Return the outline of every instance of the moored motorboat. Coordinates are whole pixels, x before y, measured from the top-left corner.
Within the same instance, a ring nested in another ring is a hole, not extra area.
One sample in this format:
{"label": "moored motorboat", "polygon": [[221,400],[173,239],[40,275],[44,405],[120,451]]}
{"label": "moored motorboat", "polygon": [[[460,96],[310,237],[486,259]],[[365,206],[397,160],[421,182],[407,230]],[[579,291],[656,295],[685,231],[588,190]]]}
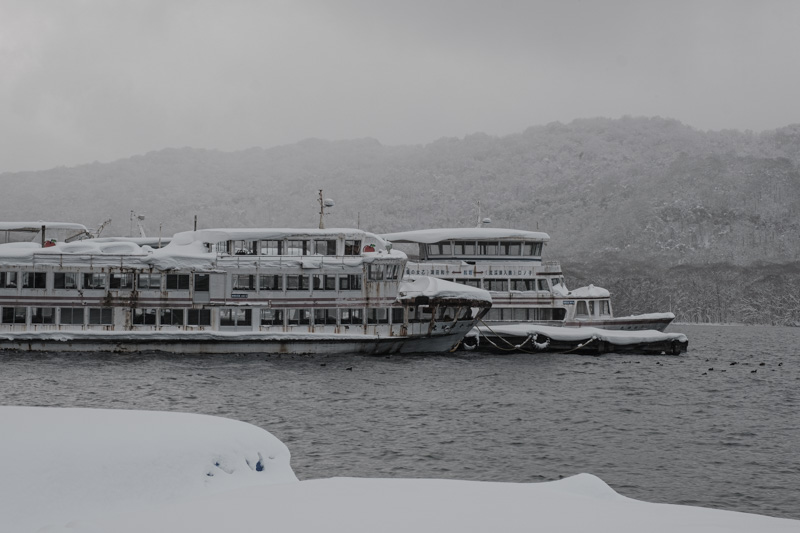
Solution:
{"label": "moored motorboat", "polygon": [[36,243],[0,244],[0,349],[77,351],[104,350],[123,352],[155,350],[179,353],[349,353],[372,354],[441,352],[453,348],[492,305],[487,291],[423,277],[402,280],[407,256],[373,233],[348,229],[266,229],[202,230],[178,233],[165,248],[157,249],[122,240],[90,240],[43,247]]}

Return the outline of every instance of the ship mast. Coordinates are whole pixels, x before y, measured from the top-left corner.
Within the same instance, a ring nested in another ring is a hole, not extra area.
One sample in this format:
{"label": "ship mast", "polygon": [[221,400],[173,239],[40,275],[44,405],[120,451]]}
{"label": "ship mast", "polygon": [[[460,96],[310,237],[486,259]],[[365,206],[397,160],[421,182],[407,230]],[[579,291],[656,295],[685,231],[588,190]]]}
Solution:
{"label": "ship mast", "polygon": [[323,199],[323,191],[321,188],[319,191],[319,196],[318,201],[320,205],[320,210],[319,214],[320,216],[319,225],[319,229],[324,229],[324,223],[323,218],[325,214],[325,208],[327,207],[329,208],[334,206],[334,201],[331,199]]}

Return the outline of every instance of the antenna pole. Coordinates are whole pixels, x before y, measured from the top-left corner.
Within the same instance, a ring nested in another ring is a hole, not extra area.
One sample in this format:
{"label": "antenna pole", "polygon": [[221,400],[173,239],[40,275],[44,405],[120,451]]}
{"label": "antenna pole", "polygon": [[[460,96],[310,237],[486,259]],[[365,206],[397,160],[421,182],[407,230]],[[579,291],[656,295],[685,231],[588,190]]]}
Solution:
{"label": "antenna pole", "polygon": [[320,206],[320,212],[319,229],[324,229],[324,223],[323,219],[324,213],[323,190],[321,188],[319,191],[319,199],[318,199]]}

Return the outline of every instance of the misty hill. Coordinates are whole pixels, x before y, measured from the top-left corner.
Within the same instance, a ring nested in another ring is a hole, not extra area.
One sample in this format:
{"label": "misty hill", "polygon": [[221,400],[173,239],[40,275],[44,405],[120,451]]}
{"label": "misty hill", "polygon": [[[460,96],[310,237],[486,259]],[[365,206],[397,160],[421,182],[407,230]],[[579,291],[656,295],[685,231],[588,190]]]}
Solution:
{"label": "misty hill", "polygon": [[800,244],[800,124],[758,134],[738,131],[702,132],[675,121],[658,118],[582,119],[569,124],[553,123],[503,137],[474,134],[461,139],[445,138],[424,146],[384,146],[372,139],[332,142],[311,139],[289,146],[229,152],[185,148],[164,150],[105,164],[99,163],[45,171],[0,174],[5,193],[0,200],[4,220],[40,219],[73,221],[95,226],[107,218],[114,219],[103,235],[128,235],[130,210],[145,214],[148,233],[155,236],[161,223],[164,236],[190,228],[195,214],[201,227],[234,226],[317,226],[317,192],[320,188],[337,203],[325,220],[328,227],[357,226],[377,232],[423,228],[476,225],[478,200],[483,214],[492,218],[494,226],[546,231],[552,236],[545,253],[592,280],[604,279],[615,294],[624,293],[616,285],[638,273],[670,280],[688,275],[673,269],[689,268],[693,275],[719,271],[702,265],[722,265],[721,273],[744,268],[748,285],[758,276],[757,262],[784,265],[781,276],[795,276]]}

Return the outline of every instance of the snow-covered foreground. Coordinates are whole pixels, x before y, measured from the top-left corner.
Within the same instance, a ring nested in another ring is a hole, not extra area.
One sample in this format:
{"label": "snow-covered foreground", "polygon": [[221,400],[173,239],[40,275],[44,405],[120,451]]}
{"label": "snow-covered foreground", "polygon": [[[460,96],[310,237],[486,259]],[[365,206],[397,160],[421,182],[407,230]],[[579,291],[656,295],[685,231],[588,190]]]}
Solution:
{"label": "snow-covered foreground", "polygon": [[0,449],[4,462],[0,483],[0,530],[4,532],[136,533],[269,532],[464,532],[511,531],[606,532],[699,532],[718,531],[799,532],[800,521],[692,507],[644,503],[620,496],[599,479],[586,473],[556,482],[529,484],[437,480],[336,478],[298,482],[290,468],[288,449],[268,432],[244,423],[207,416],[156,412],[0,407]]}

